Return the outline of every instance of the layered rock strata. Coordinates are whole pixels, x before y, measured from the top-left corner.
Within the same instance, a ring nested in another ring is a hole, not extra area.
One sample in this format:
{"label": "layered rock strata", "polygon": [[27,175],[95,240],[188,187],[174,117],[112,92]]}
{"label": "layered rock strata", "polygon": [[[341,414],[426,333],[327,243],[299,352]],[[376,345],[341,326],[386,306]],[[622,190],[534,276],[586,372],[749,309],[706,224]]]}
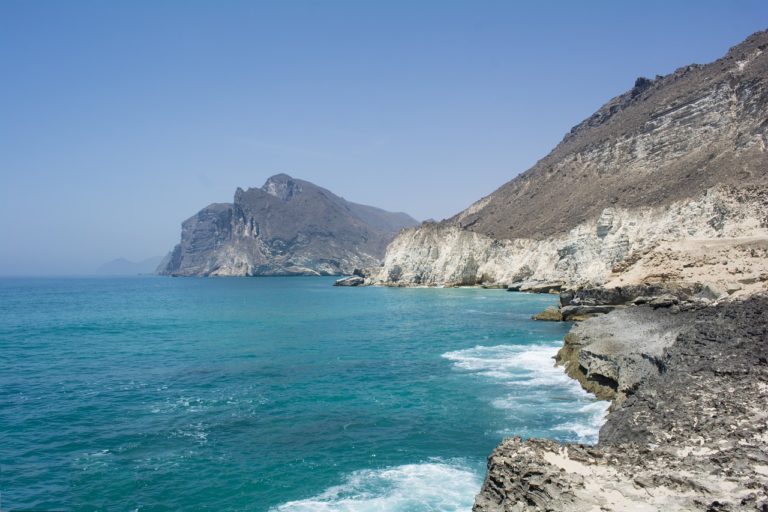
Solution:
{"label": "layered rock strata", "polygon": [[166,275],[207,276],[299,275],[328,275],[351,274],[355,268],[379,264],[386,246],[400,229],[415,225],[416,221],[406,214],[389,212],[376,208],[349,202],[314,184],[281,174],[269,178],[262,188],[237,189],[233,203],[220,203],[210,205],[182,223],[181,241],[159,266],[158,273]]}
{"label": "layered rock strata", "polygon": [[584,322],[575,333],[581,349],[561,357],[581,365],[588,377],[589,373],[613,376],[601,382],[608,396],[618,397],[595,446],[563,445],[548,440],[505,439],[490,456],[485,482],[473,508],[474,512],[573,511],[659,511],[692,510],[725,511],[768,509],[768,390],[768,295],[686,311],[668,309],[653,311],[649,305],[630,306]]}
{"label": "layered rock strata", "polygon": [[383,267],[373,269],[367,283],[395,286],[473,285],[494,283],[511,284],[529,281],[566,284],[571,287],[610,284],[614,286],[655,282],[701,282],[723,292],[738,284],[750,294],[765,288],[768,277],[768,187],[741,188],[715,187],[697,199],[677,202],[666,207],[631,209],[612,208],[593,221],[582,223],[567,233],[542,240],[528,239],[499,240],[449,224],[431,224],[405,230],[396,237],[388,248]]}

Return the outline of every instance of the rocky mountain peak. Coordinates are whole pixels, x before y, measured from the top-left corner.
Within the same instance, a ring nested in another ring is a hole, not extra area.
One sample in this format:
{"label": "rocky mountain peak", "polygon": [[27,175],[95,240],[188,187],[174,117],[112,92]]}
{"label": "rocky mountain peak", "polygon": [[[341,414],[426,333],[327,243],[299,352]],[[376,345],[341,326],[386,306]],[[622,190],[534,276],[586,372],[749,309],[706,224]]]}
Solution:
{"label": "rocky mountain peak", "polygon": [[378,265],[387,245],[400,229],[418,224],[416,220],[405,214],[389,212],[369,206],[352,203],[313,183],[293,178],[286,174],[278,174],[269,178],[261,188],[237,189],[233,203],[211,204],[182,223],[181,240],[157,271],[169,275],[333,275],[351,273],[354,269]]}
{"label": "rocky mountain peak", "polygon": [[300,184],[290,176],[287,174],[281,173],[268,178],[262,188],[263,191],[286,202],[290,200],[301,192],[302,188]]}

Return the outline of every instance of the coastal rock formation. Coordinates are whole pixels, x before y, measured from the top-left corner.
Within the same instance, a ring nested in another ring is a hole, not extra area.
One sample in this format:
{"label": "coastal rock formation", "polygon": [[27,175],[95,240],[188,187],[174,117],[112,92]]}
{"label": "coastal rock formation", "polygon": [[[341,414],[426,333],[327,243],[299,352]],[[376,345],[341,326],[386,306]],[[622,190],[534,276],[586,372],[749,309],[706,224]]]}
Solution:
{"label": "coastal rock formation", "polygon": [[211,204],[182,223],[181,241],[160,265],[157,272],[164,275],[228,276],[281,275],[331,275],[350,274],[355,268],[379,264],[387,245],[400,229],[418,224],[414,219],[403,213],[392,213],[376,208],[349,202],[312,183],[280,174],[268,179],[262,188],[237,189],[233,203]]}
{"label": "coastal rock formation", "polygon": [[[768,239],[768,45],[768,32],[757,33],[729,51],[725,57],[711,64],[686,66],[667,76],[638,80],[632,90],[612,100],[569,132],[559,145],[535,166],[449,220],[403,231],[389,246],[383,267],[373,269],[367,284],[405,285],[466,285],[528,281],[560,281],[569,286],[615,282],[619,284],[682,280],[695,274],[717,290],[735,289],[735,282],[746,279],[751,287],[743,296],[765,287],[765,257],[753,256]],[[701,257],[709,243],[738,257],[724,266],[711,258]]]}
{"label": "coastal rock formation", "polygon": [[566,373],[580,382],[585,389],[595,394],[598,398],[615,400],[620,403],[628,394],[632,394],[641,383],[659,375],[663,367],[664,350],[671,347],[687,320],[668,310],[656,311],[650,307],[619,308],[609,315],[595,316],[575,325],[565,338],[563,347],[557,354],[556,361],[565,367]]}
{"label": "coastal rock formation", "polygon": [[552,441],[511,438],[501,443],[489,457],[487,477],[473,507],[474,512],[573,511],[670,511],[679,510],[734,511],[739,510],[762,511],[768,509],[768,396],[768,296],[762,295],[679,314],[654,312],[647,306],[628,307],[580,324],[583,357],[577,350],[577,361],[587,370],[614,376],[614,385],[626,398],[615,402],[595,446],[562,445]]}
{"label": "coastal rock formation", "polygon": [[713,64],[686,66],[667,76],[638,80],[632,90],[612,100],[569,132],[560,144],[535,166],[449,220],[403,231],[389,246],[383,266],[369,270],[365,283],[398,286],[507,285],[511,291],[560,292],[561,308],[541,313],[542,320],[583,320],[567,335],[556,361],[587,390],[614,402],[596,446],[562,445],[553,441],[513,438],[503,441],[490,456],[484,485],[475,502],[474,512],[571,511],[768,510],[768,371],[768,32],[756,33]]}
{"label": "coastal rock formation", "polygon": [[[600,217],[577,226],[567,233],[541,240],[529,239],[500,240],[450,224],[430,224],[404,231],[389,245],[383,268],[373,269],[369,283],[395,285],[467,285],[529,281],[565,282],[571,287],[612,282],[616,285],[700,278],[718,288],[726,287],[729,281],[748,280],[752,283],[765,282],[768,272],[764,252],[768,239],[768,224],[764,218],[768,207],[768,187],[740,188],[717,186],[695,199],[680,201],[667,206],[632,209],[611,209],[612,227],[607,233]],[[721,259],[706,249],[709,245],[724,251]]]}

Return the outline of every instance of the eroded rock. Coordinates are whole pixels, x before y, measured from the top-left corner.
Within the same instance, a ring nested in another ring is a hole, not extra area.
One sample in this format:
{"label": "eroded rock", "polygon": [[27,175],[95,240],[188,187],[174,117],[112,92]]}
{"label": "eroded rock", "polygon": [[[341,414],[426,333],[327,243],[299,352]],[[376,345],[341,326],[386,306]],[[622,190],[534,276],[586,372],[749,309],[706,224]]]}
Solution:
{"label": "eroded rock", "polygon": [[543,311],[532,316],[532,319],[542,321],[563,321],[563,315],[558,307],[550,306]]}
{"label": "eroded rock", "polygon": [[334,286],[344,286],[351,287],[363,285],[365,282],[365,278],[358,276],[352,276],[350,277],[342,278],[335,281]]}
{"label": "eroded rock", "polygon": [[[550,441],[514,438],[503,441],[489,457],[486,479],[474,505],[473,512],[606,511],[765,511],[768,507],[768,391],[768,296],[763,295],[674,315],[668,310],[642,306],[620,309],[577,325],[567,336],[559,357],[561,363],[586,365],[587,375],[601,372],[617,384],[612,396],[617,399],[595,446],[563,445]],[[645,366],[643,360],[654,360],[652,367]]]}

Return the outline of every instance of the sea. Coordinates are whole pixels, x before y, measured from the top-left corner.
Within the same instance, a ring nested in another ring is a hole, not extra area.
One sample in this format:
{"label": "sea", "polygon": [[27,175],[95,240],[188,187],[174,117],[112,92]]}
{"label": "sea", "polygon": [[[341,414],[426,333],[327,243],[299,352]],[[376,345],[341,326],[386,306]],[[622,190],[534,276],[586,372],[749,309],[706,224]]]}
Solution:
{"label": "sea", "polygon": [[515,435],[594,443],[607,408],[552,364],[569,324],[531,321],[529,316],[556,302],[556,297],[477,288],[433,288],[333,287],[333,277],[185,278],[138,276],[85,278],[0,278],[0,510],[153,511],[173,510],[260,511],[469,511],[482,483],[487,456],[503,437]]}

